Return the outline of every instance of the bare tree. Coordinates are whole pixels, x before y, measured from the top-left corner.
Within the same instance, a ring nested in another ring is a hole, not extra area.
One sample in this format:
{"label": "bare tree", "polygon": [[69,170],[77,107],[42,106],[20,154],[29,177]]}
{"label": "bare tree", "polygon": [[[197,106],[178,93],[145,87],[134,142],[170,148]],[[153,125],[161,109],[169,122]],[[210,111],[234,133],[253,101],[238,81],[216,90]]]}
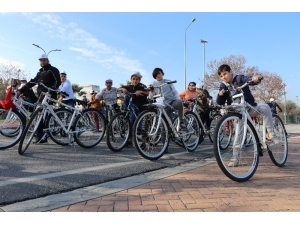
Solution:
{"label": "bare tree", "polygon": [[0,63],[0,99],[4,99],[5,97],[5,91],[7,87],[8,86],[10,85],[10,81],[13,79],[20,79],[23,77],[29,77],[30,73],[20,69],[18,66],[14,65],[10,62],[6,63]]}
{"label": "bare tree", "polygon": [[215,60],[210,61],[208,65],[208,70],[210,74],[205,74],[205,87],[211,92],[215,95],[217,94],[221,81],[217,73],[219,66],[223,64],[227,64],[231,67],[232,71],[236,74],[241,74],[249,76],[257,75],[261,75],[265,78],[259,85],[251,86],[251,89],[255,98],[257,102],[261,102],[268,101],[272,97],[278,100],[284,95],[284,85],[280,76],[275,73],[271,73],[266,71],[260,72],[257,66],[246,67],[246,60],[244,56],[239,56],[232,55],[224,58],[219,61]]}

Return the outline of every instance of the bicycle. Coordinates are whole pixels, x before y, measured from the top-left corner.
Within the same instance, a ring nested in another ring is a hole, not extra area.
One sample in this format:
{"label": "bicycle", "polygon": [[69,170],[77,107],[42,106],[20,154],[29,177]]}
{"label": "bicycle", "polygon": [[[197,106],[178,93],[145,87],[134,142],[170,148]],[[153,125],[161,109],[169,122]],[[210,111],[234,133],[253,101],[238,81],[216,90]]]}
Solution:
{"label": "bicycle", "polygon": [[[178,115],[173,122],[164,108],[169,105],[164,103],[163,93],[154,97],[156,97],[156,102],[147,104],[149,109],[145,110],[137,117],[133,126],[133,142],[135,147],[141,156],[150,160],[156,160],[163,156],[169,147],[170,138],[178,144],[183,146],[188,152],[193,152],[197,148],[201,134],[200,125],[197,115],[193,112],[189,111],[185,113],[185,119],[187,123],[187,131],[184,132],[180,131],[180,121]],[[176,83],[176,81],[168,81],[153,88],[160,88],[167,84]]]}
{"label": "bicycle", "polygon": [[107,128],[106,135],[107,144],[110,150],[114,152],[118,152],[122,150],[126,145],[128,141],[129,137],[129,135],[132,131],[133,118],[137,118],[137,117],[140,112],[138,108],[132,101],[133,95],[136,93],[129,93],[126,95],[130,96],[129,102],[127,107],[125,108],[123,112],[116,113],[111,119],[109,123]]}
{"label": "bicycle", "polygon": [[[214,134],[214,153],[219,167],[226,176],[234,181],[241,182],[249,180],[255,174],[259,161],[259,156],[262,156],[264,151],[268,151],[270,159],[276,166],[281,167],[285,164],[288,154],[288,149],[287,134],[283,123],[278,115],[273,115],[274,132],[276,137],[276,141],[266,141],[266,122],[264,119],[261,133],[249,114],[248,110],[253,110],[257,115],[262,116],[262,114],[245,101],[242,88],[251,83],[251,81],[249,81],[240,86],[235,89],[228,87],[232,93],[236,91],[239,93],[230,94],[234,103],[225,107],[227,113],[219,121],[216,127]],[[225,149],[221,149],[222,142],[221,138],[223,130],[223,126],[227,124],[231,122],[232,126],[233,143]],[[231,164],[232,157],[236,157],[238,164],[235,166]],[[246,143],[246,138],[251,138],[250,142]],[[234,100],[239,100],[240,103],[235,103]]]}
{"label": "bicycle", "polygon": [[[105,123],[104,118],[100,111],[91,108],[81,111],[68,105],[51,98],[50,91],[60,92],[59,91],[46,86],[42,83],[37,83],[48,90],[47,92],[42,92],[39,98],[43,98],[42,102],[38,104],[27,125],[21,137],[18,152],[22,156],[29,146],[33,138],[37,133],[39,126],[43,118],[45,120],[43,131],[47,135],[56,143],[62,145],[73,145],[75,141],[80,146],[84,148],[90,148],[96,146],[102,139],[104,135],[104,132],[95,132],[96,130],[105,129]],[[54,109],[49,103],[59,103],[63,108]]]}

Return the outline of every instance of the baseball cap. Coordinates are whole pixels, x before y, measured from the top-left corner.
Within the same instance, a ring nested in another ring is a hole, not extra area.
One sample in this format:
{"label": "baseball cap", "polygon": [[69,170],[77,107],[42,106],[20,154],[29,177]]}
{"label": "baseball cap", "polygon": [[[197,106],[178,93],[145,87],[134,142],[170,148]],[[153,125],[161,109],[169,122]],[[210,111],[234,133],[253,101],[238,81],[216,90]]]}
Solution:
{"label": "baseball cap", "polygon": [[270,101],[274,101],[274,98],[271,98]]}
{"label": "baseball cap", "polygon": [[22,77],[24,78],[20,79],[20,81],[27,81],[27,78],[26,77]]}
{"label": "baseball cap", "polygon": [[133,75],[138,77],[141,78],[142,78],[142,74],[141,76],[140,72],[136,71],[134,71],[131,76],[132,78]]}
{"label": "baseball cap", "polygon": [[43,55],[40,55],[38,59],[48,59],[48,56],[45,54],[41,54]]}
{"label": "baseball cap", "polygon": [[86,94],[83,94],[82,97],[86,97]]}
{"label": "baseball cap", "polygon": [[197,83],[196,86],[196,88],[202,88],[203,87],[203,83],[201,82],[202,83]]}
{"label": "baseball cap", "polygon": [[94,90],[92,90],[91,89],[90,94],[96,93]]}
{"label": "baseball cap", "polygon": [[68,74],[64,71],[59,74],[63,74],[67,75]]}
{"label": "baseball cap", "polygon": [[104,82],[107,83],[112,83],[114,82],[110,79],[108,79]]}

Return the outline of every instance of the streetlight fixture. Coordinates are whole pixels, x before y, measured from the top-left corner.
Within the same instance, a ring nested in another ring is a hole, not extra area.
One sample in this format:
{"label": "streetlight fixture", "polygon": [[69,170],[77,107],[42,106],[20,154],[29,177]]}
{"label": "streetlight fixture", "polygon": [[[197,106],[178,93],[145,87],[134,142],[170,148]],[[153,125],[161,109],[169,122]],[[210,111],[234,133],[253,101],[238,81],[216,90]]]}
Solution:
{"label": "streetlight fixture", "polygon": [[196,19],[197,18],[193,18],[192,20],[185,30],[185,35],[184,50],[184,90],[186,87],[186,32],[189,27]]}
{"label": "streetlight fixture", "polygon": [[50,53],[50,52],[55,51],[62,51],[58,49],[57,49],[49,51],[47,55],[45,51],[42,47],[38,46],[40,45],[32,44],[35,46],[43,50],[46,55],[48,56]]}
{"label": "streetlight fixture", "polygon": [[201,39],[201,43],[203,43],[203,87],[205,84],[205,44],[208,43],[208,40],[205,40]]}
{"label": "streetlight fixture", "polygon": [[[285,98],[284,113],[284,124],[286,124],[286,84],[284,83],[284,92]],[[284,81],[290,78],[294,77],[294,75],[291,76],[283,80],[283,82],[286,82]]]}

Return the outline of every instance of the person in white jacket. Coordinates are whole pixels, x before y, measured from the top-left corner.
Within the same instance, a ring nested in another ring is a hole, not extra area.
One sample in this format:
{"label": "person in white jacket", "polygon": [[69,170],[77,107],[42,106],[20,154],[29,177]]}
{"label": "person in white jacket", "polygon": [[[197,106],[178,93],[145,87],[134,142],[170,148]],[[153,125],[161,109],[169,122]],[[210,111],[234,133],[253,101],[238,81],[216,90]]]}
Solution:
{"label": "person in white jacket", "polygon": [[59,90],[68,94],[69,95],[65,97],[61,95],[59,99],[62,103],[69,105],[73,107],[75,106],[74,98],[75,99],[74,93],[73,91],[71,82],[67,79],[66,80],[67,75],[68,74],[64,71],[60,73],[61,85],[59,86]]}

